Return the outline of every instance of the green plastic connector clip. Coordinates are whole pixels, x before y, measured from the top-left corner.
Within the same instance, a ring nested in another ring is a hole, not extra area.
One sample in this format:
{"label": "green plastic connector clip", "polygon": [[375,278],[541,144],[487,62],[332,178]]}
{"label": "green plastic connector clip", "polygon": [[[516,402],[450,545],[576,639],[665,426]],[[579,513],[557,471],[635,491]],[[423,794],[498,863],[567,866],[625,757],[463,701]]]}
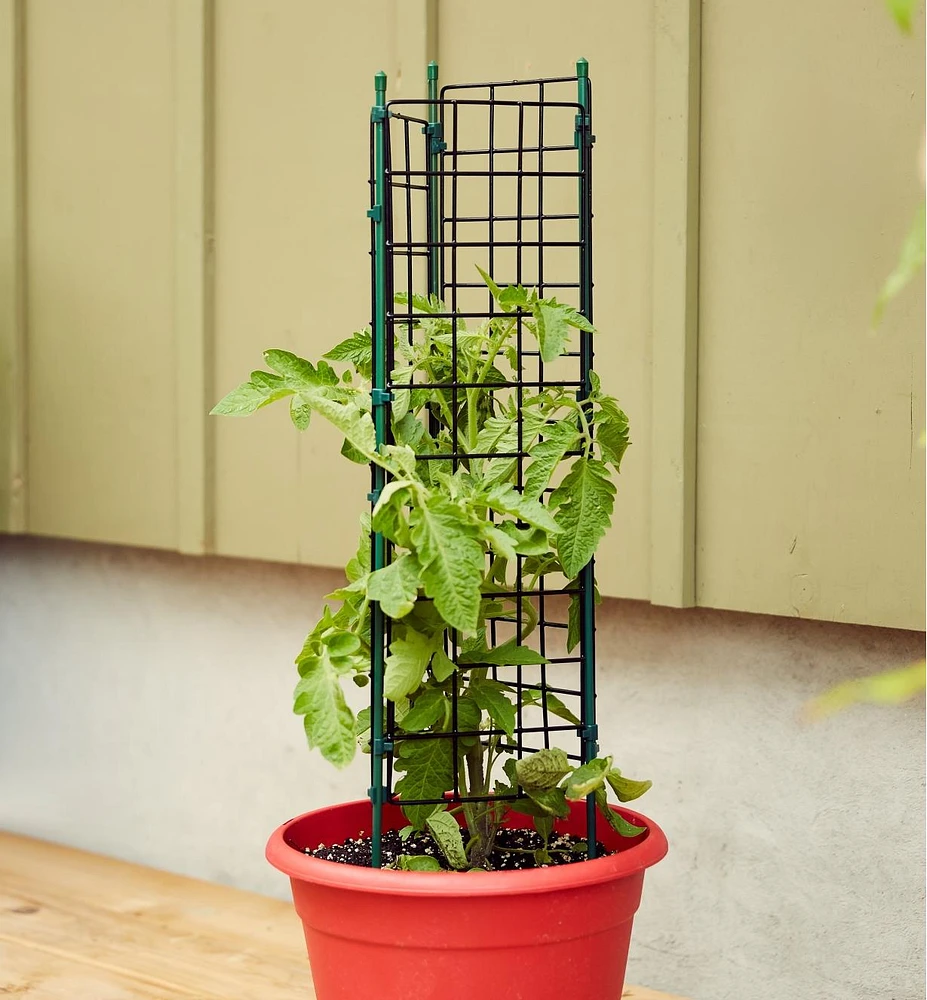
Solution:
{"label": "green plastic connector clip", "polygon": [[392,395],[391,391],[375,388],[371,390],[371,398],[372,406],[377,406],[384,405],[392,401]]}
{"label": "green plastic connector clip", "polygon": [[381,106],[373,106],[371,109],[371,122],[381,122],[386,120],[388,116],[388,112],[386,108]]}
{"label": "green plastic connector clip", "polygon": [[372,742],[372,752],[377,755],[382,755],[393,751],[394,745],[392,741],[381,739],[374,739]]}
{"label": "green plastic connector clip", "polygon": [[433,122],[423,126],[422,133],[429,137],[429,151],[433,154],[439,153],[447,149],[447,144],[443,139],[443,131],[441,122]]}
{"label": "green plastic connector clip", "polygon": [[581,732],[581,736],[583,741],[591,745],[591,757],[597,756],[599,751],[598,736],[598,725],[592,725],[584,728]]}
{"label": "green plastic connector clip", "polygon": [[367,495],[367,499],[370,503],[375,504],[379,501],[381,493],[380,489],[370,491]]}
{"label": "green plastic connector clip", "polygon": [[375,205],[367,210],[366,216],[377,223],[382,221],[382,205]]}
{"label": "green plastic connector clip", "polygon": [[591,127],[591,115],[580,113],[575,116],[575,125],[574,144],[576,148],[580,148],[584,141],[586,146],[594,144],[596,137],[588,131]]}

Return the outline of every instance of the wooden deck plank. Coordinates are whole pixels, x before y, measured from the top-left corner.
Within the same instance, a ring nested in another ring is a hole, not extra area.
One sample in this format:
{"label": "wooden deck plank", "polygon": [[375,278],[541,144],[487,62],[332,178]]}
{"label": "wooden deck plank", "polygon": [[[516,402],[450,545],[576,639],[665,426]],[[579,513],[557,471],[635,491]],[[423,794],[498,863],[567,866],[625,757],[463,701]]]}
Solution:
{"label": "wooden deck plank", "polygon": [[[289,903],[0,831],[0,996],[40,1000],[312,1000],[313,995],[299,922]],[[644,989],[627,987],[622,1000],[682,1000]]]}

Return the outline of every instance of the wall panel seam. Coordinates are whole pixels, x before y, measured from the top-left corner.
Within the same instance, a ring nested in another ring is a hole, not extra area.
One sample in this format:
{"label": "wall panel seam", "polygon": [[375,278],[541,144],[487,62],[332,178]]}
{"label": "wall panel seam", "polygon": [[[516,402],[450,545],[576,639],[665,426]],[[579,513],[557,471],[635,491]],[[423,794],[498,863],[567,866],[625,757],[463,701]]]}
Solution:
{"label": "wall panel seam", "polygon": [[0,9],[0,31],[7,69],[0,90],[0,154],[3,162],[0,168],[0,286],[0,459],[0,530],[16,533],[27,531],[27,371],[25,157],[25,19],[24,0],[3,0]]}
{"label": "wall panel seam", "polygon": [[698,276],[701,0],[656,0],[654,28],[654,176],[651,513],[651,602],[683,608],[695,604],[695,499],[697,411]]}
{"label": "wall panel seam", "polygon": [[214,0],[174,0],[174,215],[174,327],[176,362],[177,548],[184,553],[200,554],[214,550],[214,448],[212,426],[207,415],[212,395],[214,291],[214,194]]}

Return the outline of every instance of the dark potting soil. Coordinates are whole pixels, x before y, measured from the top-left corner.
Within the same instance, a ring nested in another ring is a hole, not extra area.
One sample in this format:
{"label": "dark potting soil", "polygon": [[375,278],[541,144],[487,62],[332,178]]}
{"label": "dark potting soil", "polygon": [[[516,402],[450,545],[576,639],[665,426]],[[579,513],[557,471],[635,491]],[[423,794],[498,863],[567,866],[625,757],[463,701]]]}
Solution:
{"label": "dark potting soil", "polygon": [[[537,865],[534,852],[544,846],[540,835],[529,829],[501,829],[497,834],[495,848],[490,859],[492,870],[519,870],[549,867],[586,860],[586,841],[568,834],[552,834],[548,846],[550,864]],[[423,855],[435,858],[445,870],[451,870],[440,849],[428,834],[413,834],[403,841],[397,830],[383,832],[382,838],[381,859],[383,867],[392,866],[400,855],[412,856]],[[371,867],[372,838],[361,836],[335,845],[322,845],[305,853],[320,859],[363,867]],[[602,856],[610,853],[598,842],[598,855]],[[464,828],[464,842],[468,833]]]}

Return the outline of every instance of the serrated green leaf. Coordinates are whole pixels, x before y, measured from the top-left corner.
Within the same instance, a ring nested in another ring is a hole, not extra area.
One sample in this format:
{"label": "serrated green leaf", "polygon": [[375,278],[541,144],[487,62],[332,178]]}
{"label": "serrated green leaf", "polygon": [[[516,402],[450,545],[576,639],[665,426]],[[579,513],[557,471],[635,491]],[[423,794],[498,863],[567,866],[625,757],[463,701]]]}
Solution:
{"label": "serrated green leaf", "polygon": [[436,649],[436,641],[434,637],[421,634],[406,628],[404,638],[394,638],[389,647],[389,654],[385,661],[384,684],[384,693],[390,700],[395,701],[412,693],[419,687],[430,660]]}
{"label": "serrated green leaf", "polygon": [[470,698],[465,696],[458,698],[457,707],[457,727],[460,732],[475,732],[479,729],[482,718],[481,708]]}
{"label": "serrated green leaf", "polygon": [[396,865],[399,870],[407,871],[430,872],[443,871],[442,867],[440,863],[436,858],[426,855],[400,855],[396,861]]}
{"label": "serrated green leaf", "polygon": [[[453,762],[452,741],[444,738],[404,740],[397,743],[394,759],[394,769],[403,775],[395,784],[395,790],[402,799],[434,799],[443,797],[446,792],[453,788]],[[403,812],[409,821],[419,830],[423,828],[428,817],[435,812],[443,809],[443,805],[409,805],[403,807]]]}
{"label": "serrated green leaf", "polygon": [[518,784],[528,792],[554,788],[572,769],[565,752],[558,748],[543,749],[516,761],[515,770]]}
{"label": "serrated green leaf", "polygon": [[317,385],[319,381],[317,370],[310,362],[288,351],[277,349],[269,349],[264,352],[264,360],[270,368],[284,378],[292,388],[299,389],[306,385]]}
{"label": "serrated green leaf", "polygon": [[376,434],[373,422],[369,413],[359,409],[350,403],[344,403],[337,401],[326,394],[328,390],[324,387],[311,387],[299,392],[304,402],[334,425],[354,448],[371,458],[376,451]]}
{"label": "serrated green leaf", "polygon": [[629,436],[629,420],[612,397],[601,397],[598,401],[598,408],[594,414],[593,421],[595,428],[595,440],[601,452],[603,461],[611,462],[617,470],[630,443]]}
{"label": "serrated green leaf", "polygon": [[210,411],[210,415],[247,416],[268,404],[291,394],[293,390],[286,388],[278,388],[273,390],[255,385],[250,381],[241,384],[224,397]]}
{"label": "serrated green leaf", "polygon": [[378,602],[386,615],[395,620],[401,619],[413,609],[421,582],[421,570],[417,558],[410,554],[404,554],[397,557],[385,567],[370,574],[367,581],[367,594],[370,599]]}
{"label": "serrated green leaf", "polygon": [[530,451],[532,462],[527,468],[524,481],[523,495],[531,499],[538,499],[550,483],[551,477],[568,451],[575,450],[579,441],[579,433],[573,420],[565,420],[554,426],[549,432],[545,430],[545,440],[534,445]]}
{"label": "serrated green leaf", "polygon": [[620,814],[609,808],[607,797],[604,787],[595,788],[595,800],[598,808],[614,831],[624,837],[634,837],[645,832],[646,828],[633,825],[623,818]]}
{"label": "serrated green leaf", "polygon": [[[427,314],[432,314],[438,312],[445,311],[442,306],[439,300],[434,296],[426,297],[419,294],[413,293],[411,297],[411,302],[414,309]],[[394,300],[396,304],[404,305],[409,303],[409,295],[404,292],[394,294]]]}
{"label": "serrated green leaf", "polygon": [[294,395],[291,399],[290,406],[290,417],[295,427],[300,430],[304,430],[308,428],[310,424],[311,412],[311,407],[303,400],[298,396]]}
{"label": "serrated green leaf", "polygon": [[515,706],[509,699],[504,685],[496,681],[485,679],[473,679],[468,686],[468,695],[482,710],[487,712],[497,727],[501,729],[510,739],[514,739],[514,730],[516,718],[516,711]]}
{"label": "serrated green leaf", "polygon": [[562,309],[542,301],[535,306],[536,329],[542,360],[546,362],[551,362],[561,355],[568,345],[570,334],[570,328],[563,313]]}
{"label": "serrated green leaf", "polygon": [[329,652],[332,657],[342,657],[349,656],[360,649],[361,643],[358,637],[352,633],[344,631],[323,635],[323,644],[328,648]]}
{"label": "serrated green leaf", "polygon": [[537,651],[523,645],[518,644],[514,637],[493,648],[469,649],[458,656],[458,664],[486,664],[500,666],[534,665],[548,663],[547,659]]}
{"label": "serrated green leaf", "polygon": [[568,346],[571,327],[590,332],[594,332],[592,324],[574,308],[551,299],[538,301],[533,308],[536,321],[536,332],[543,362],[551,362],[561,355]]}
{"label": "serrated green leaf", "polygon": [[552,787],[544,789],[525,789],[528,796],[545,814],[559,818],[567,818],[570,814],[570,809],[567,803],[563,788]]}
{"label": "serrated green leaf", "polygon": [[456,665],[446,654],[440,647],[435,653],[431,665],[432,673],[436,681],[440,683],[444,681],[452,675],[456,669]]}
{"label": "serrated green leaf", "polygon": [[320,653],[300,661],[301,677],[294,692],[294,713],[304,715],[304,727],[310,747],[317,748],[327,760],[339,767],[345,767],[353,758],[356,750],[354,717],[344,698],[337,671],[332,663],[328,649],[323,646]]}
{"label": "serrated green leaf", "polygon": [[624,777],[617,769],[607,771],[606,778],[619,801],[626,802],[637,799],[649,790],[652,786],[652,780],[638,781]]}
{"label": "serrated green leaf", "polygon": [[592,558],[600,540],[610,525],[616,490],[609,477],[607,467],[601,462],[580,457],[573,464],[570,472],[551,496],[550,504],[557,508],[556,517],[561,530],[554,542],[565,576],[574,579]]}
{"label": "serrated green leaf", "polygon": [[494,524],[486,523],[482,525],[482,536],[496,554],[507,561],[514,562],[518,555],[513,538]]}
{"label": "serrated green leaf", "polygon": [[445,714],[445,704],[447,700],[440,689],[432,688],[427,688],[416,698],[412,707],[403,717],[401,725],[403,730],[407,732],[421,732],[435,724]]}
{"label": "serrated green leaf", "polygon": [[598,788],[604,788],[607,773],[611,766],[612,757],[595,759],[577,768],[565,779],[564,786],[567,798],[571,800],[581,800]]}
{"label": "serrated green leaf", "polygon": [[362,377],[369,380],[372,373],[372,341],[369,329],[353,332],[351,337],[337,345],[323,356],[329,360],[347,362],[352,363]]}
{"label": "serrated green leaf", "polygon": [[514,308],[528,308],[532,303],[532,294],[522,286],[518,285],[511,285],[501,290],[498,300],[501,305],[507,312]]}
{"label": "serrated green leaf", "polygon": [[464,511],[456,504],[439,495],[432,494],[424,502],[413,507],[410,517],[411,536],[422,570],[422,580],[426,595],[434,600],[436,607],[449,627],[471,632],[477,625],[481,597],[480,592],[485,566],[485,558],[476,527],[467,520]]}
{"label": "serrated green leaf", "polygon": [[516,517],[528,524],[545,531],[549,534],[556,534],[561,530],[561,526],[544,504],[520,493],[508,484],[495,487],[486,494],[484,498],[488,506],[497,513],[508,514]]}
{"label": "serrated green leaf", "polygon": [[426,821],[429,832],[441,850],[449,864],[457,871],[468,867],[468,863],[461,830],[453,816],[443,811],[432,814]]}
{"label": "serrated green leaf", "polygon": [[[477,265],[477,269],[486,285],[490,290],[494,298],[499,301],[502,295],[502,291],[490,275]],[[509,307],[505,307],[507,312]]]}
{"label": "serrated green leaf", "polygon": [[[575,593],[571,595],[568,611],[567,651],[572,652],[579,644],[581,640],[581,602],[579,593]],[[575,580],[570,583],[570,588],[576,588],[579,582]]]}
{"label": "serrated green leaf", "polygon": [[536,706],[543,709],[545,703],[548,712],[577,726],[582,726],[581,720],[561,701],[558,696],[548,691],[542,692],[538,690],[525,690],[522,696],[522,705],[527,706]]}

